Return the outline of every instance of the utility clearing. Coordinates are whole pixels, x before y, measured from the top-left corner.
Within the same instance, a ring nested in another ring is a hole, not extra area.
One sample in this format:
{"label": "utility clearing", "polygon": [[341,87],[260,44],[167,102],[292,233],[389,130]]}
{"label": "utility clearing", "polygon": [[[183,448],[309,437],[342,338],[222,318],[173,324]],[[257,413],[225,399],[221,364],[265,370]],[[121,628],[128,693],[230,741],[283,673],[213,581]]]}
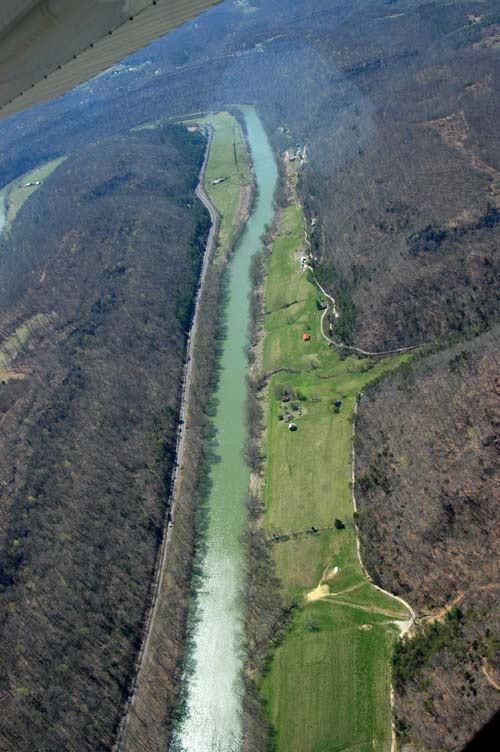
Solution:
{"label": "utility clearing", "polygon": [[[373,586],[364,573],[358,558],[351,487],[352,469],[352,419],[357,397],[365,385],[409,357],[405,355],[375,360],[346,357],[325,342],[320,328],[324,302],[301,260],[308,252],[303,212],[292,189],[287,207],[281,214],[278,232],[267,263],[264,285],[264,320],[260,370],[269,376],[260,394],[266,422],[262,449],[267,460],[259,491],[265,508],[261,523],[269,539],[285,606],[296,605],[284,638],[273,651],[268,672],[260,680],[261,694],[276,733],[277,752],[332,752],[354,748],[360,752],[391,750],[392,740],[391,717],[391,652],[399,631],[396,623],[410,618],[405,605]],[[293,535],[296,530],[307,530],[305,535]],[[287,430],[292,420],[298,430]]]}

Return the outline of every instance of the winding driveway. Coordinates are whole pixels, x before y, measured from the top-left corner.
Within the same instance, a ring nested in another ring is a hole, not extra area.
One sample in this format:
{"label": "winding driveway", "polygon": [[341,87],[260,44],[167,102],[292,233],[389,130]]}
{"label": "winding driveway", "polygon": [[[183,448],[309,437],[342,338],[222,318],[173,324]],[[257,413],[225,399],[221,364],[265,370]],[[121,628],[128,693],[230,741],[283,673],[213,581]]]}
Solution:
{"label": "winding driveway", "polygon": [[[340,341],[332,339],[325,334],[324,327],[324,321],[329,309],[325,308],[322,315],[320,323],[320,329],[322,337],[329,343],[337,347],[351,350],[359,353],[363,355],[376,357],[393,354],[409,352],[423,347],[423,345],[417,345],[384,351],[375,352],[367,351],[352,345],[348,345]],[[332,307],[332,312],[337,319],[339,315],[336,306],[335,299],[327,293],[318,281],[311,266],[307,265],[308,270],[310,271],[316,285],[325,297],[330,303]]]}

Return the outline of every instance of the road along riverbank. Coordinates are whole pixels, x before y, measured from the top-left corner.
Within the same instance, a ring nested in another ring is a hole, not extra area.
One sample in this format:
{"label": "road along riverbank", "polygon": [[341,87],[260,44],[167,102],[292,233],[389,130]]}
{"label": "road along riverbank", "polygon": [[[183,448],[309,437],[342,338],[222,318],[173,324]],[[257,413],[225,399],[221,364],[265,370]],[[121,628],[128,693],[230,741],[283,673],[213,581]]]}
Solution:
{"label": "road along riverbank", "polygon": [[131,713],[135,703],[137,686],[140,675],[148,659],[154,624],[157,617],[160,604],[159,596],[162,591],[163,583],[166,573],[166,564],[172,533],[179,491],[186,433],[186,416],[190,400],[193,354],[200,315],[200,295],[205,283],[208,266],[215,247],[220,220],[217,211],[207,196],[204,185],[206,167],[213,137],[213,129],[207,128],[207,143],[195,193],[208,210],[211,218],[211,224],[205,250],[194,306],[194,313],[188,339],[188,344],[184,370],[176,453],[177,460],[172,478],[170,511],[166,518],[162,544],[154,580],[152,601],[145,628],[145,635],[138,655],[136,672],[117,738],[117,750],[126,735]]}
{"label": "road along riverbank", "polygon": [[[177,445],[176,468],[171,484],[170,507],[163,533],[163,544],[154,581],[154,590],[134,679],[118,733],[115,749],[127,752],[166,750],[170,742],[173,716],[179,693],[186,620],[191,591],[191,573],[195,543],[196,507],[202,495],[209,442],[207,395],[212,391],[216,371],[221,305],[224,289],[225,258],[231,247],[226,248],[214,264],[219,234],[220,216],[205,187],[216,131],[215,127],[203,124],[202,129],[209,135],[196,193],[209,212],[212,224],[205,251],[186,354]],[[242,216],[248,215],[252,196],[252,176],[249,168],[241,178],[241,186],[245,186],[248,198],[246,206],[240,208]],[[250,164],[247,152],[240,154],[240,159]],[[233,141],[226,146],[233,153]],[[217,150],[223,149],[219,137]],[[235,233],[242,229],[235,225]]]}

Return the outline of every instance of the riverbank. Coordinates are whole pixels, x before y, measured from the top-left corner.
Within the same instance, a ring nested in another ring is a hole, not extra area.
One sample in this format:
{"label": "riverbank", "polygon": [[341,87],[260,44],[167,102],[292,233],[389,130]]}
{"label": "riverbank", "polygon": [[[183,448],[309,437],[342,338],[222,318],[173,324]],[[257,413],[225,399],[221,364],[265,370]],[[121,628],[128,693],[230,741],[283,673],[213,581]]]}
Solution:
{"label": "riverbank", "polygon": [[[275,624],[260,645],[254,641],[248,667],[249,689],[255,698],[247,703],[251,713],[257,714],[257,697],[263,703],[277,752],[303,752],[324,749],[391,750],[390,656],[398,631],[397,623],[409,615],[402,604],[374,588],[363,572],[358,556],[351,492],[352,468],[352,418],[357,396],[365,385],[405,359],[400,356],[376,362],[369,359],[345,358],[326,344],[321,331],[321,315],[326,302],[302,269],[301,257],[306,254],[303,211],[292,192],[283,211],[265,270],[261,316],[261,337],[256,339],[255,405],[263,415],[259,454],[267,459],[261,472],[254,476],[252,487],[254,519],[249,548],[252,571],[248,577],[252,625],[269,622],[269,601],[273,599]],[[247,750],[264,748],[258,722],[248,722]],[[267,560],[266,572],[260,564]]]}
{"label": "riverbank", "polygon": [[199,561],[200,585],[189,627],[190,639],[186,664],[182,716],[176,727],[171,750],[229,752],[241,747],[241,674],[243,647],[241,594],[245,563],[240,539],[246,525],[246,510],[244,504],[249,472],[242,455],[246,437],[245,419],[246,381],[248,362],[244,347],[248,329],[249,314],[248,297],[251,289],[249,271],[252,258],[261,245],[261,236],[273,215],[273,197],[277,171],[266,134],[253,108],[242,107],[255,176],[258,195],[248,222],[231,258],[227,275],[227,300],[224,311],[225,331],[221,357],[218,386],[212,402],[214,409],[212,425],[216,442],[217,457],[210,466],[211,489],[206,502],[207,527],[203,537],[203,554]]}
{"label": "riverbank", "polygon": [[[177,453],[177,468],[173,481],[171,510],[165,520],[165,541],[159,561],[156,591],[139,661],[137,674],[115,748],[129,752],[146,749],[158,751],[168,749],[180,691],[187,617],[192,596],[192,566],[197,545],[197,528],[200,523],[199,508],[207,492],[207,467],[213,454],[210,409],[206,395],[214,392],[217,381],[219,346],[224,330],[221,314],[225,285],[225,269],[230,249],[229,244],[224,248],[218,263],[214,263],[219,235],[219,212],[208,196],[206,172],[216,131],[209,126],[209,139],[196,193],[210,213],[212,224],[206,248],[186,357]],[[250,211],[252,192],[250,183],[246,212]],[[241,227],[235,224],[235,232],[241,232]],[[233,149],[228,141],[226,149]]]}
{"label": "riverbank", "polygon": [[220,220],[220,227],[217,243],[217,256],[225,257],[232,252],[249,218],[255,191],[255,179],[242,126],[231,112],[224,111],[215,114],[211,113],[201,118],[187,119],[183,121],[188,127],[208,127],[213,134],[213,138],[206,167],[204,187],[211,203],[216,207]]}

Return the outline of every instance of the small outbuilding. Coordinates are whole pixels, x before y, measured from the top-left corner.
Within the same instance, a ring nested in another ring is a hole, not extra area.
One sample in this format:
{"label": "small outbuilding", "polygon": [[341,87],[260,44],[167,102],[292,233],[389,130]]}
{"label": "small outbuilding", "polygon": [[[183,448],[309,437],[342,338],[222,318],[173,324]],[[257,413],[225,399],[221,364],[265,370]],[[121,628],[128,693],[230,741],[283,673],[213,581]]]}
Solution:
{"label": "small outbuilding", "polygon": [[286,394],[284,394],[281,399],[282,399],[282,402],[289,402],[291,398],[290,395]]}
{"label": "small outbuilding", "polygon": [[308,333],[304,333],[303,336],[303,342],[310,341],[310,335]]}
{"label": "small outbuilding", "polygon": [[340,408],[342,405],[342,400],[337,400],[336,402],[335,400],[334,407],[336,408]]}
{"label": "small outbuilding", "polygon": [[291,422],[288,426],[289,431],[293,431],[292,432],[297,430],[297,427],[295,423]]}

